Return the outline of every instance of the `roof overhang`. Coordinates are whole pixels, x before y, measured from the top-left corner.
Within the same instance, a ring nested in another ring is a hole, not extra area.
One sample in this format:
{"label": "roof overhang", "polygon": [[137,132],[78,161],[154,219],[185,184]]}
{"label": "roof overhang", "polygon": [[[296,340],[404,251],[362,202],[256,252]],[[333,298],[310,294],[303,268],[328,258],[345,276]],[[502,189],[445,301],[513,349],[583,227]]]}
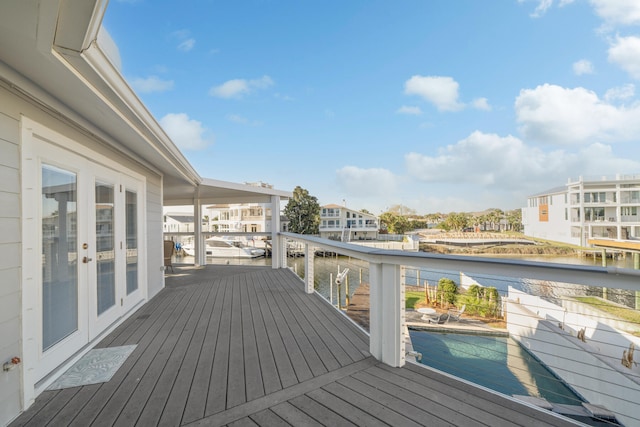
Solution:
{"label": "roof overhang", "polygon": [[230,204],[253,203],[268,203],[272,201],[272,197],[276,196],[283,200],[287,200],[292,197],[292,192],[263,187],[211,179],[207,178],[203,178],[197,189],[195,196],[191,198],[187,197],[183,197],[165,198],[165,205],[186,205],[193,204],[196,199],[202,204]]}

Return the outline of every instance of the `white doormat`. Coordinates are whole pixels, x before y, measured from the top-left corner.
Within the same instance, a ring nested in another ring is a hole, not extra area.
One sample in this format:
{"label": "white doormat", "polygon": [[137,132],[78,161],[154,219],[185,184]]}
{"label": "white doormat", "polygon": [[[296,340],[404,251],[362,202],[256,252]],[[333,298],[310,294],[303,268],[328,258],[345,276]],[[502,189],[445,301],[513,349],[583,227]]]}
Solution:
{"label": "white doormat", "polygon": [[91,350],[81,358],[52,384],[46,390],[54,390],[106,382],[110,380],[127,358],[133,351],[137,345],[129,345],[127,346],[100,348]]}

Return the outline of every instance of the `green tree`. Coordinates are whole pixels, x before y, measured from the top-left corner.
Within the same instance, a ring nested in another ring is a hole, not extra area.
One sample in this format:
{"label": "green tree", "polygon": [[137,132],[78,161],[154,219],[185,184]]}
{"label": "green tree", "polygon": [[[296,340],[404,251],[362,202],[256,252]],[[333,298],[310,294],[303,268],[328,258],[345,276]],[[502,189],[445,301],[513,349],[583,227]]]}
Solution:
{"label": "green tree", "polygon": [[449,214],[441,224],[440,223],[441,227],[448,231],[452,230],[457,231],[461,231],[466,227],[472,225],[472,218],[470,214],[462,212],[458,213],[453,212]]}
{"label": "green tree", "polygon": [[289,231],[293,233],[304,234],[319,234],[320,210],[320,206],[316,197],[310,195],[307,190],[297,186],[293,192],[293,196],[287,204],[284,210],[284,214],[289,221]]}
{"label": "green tree", "polygon": [[403,234],[411,229],[411,225],[409,221],[406,217],[389,211],[382,214],[379,217],[382,224],[386,225],[388,232],[394,234]]}
{"label": "green tree", "polygon": [[522,228],[522,210],[518,209],[507,212],[507,222],[509,225],[509,229],[513,231],[520,232]]}

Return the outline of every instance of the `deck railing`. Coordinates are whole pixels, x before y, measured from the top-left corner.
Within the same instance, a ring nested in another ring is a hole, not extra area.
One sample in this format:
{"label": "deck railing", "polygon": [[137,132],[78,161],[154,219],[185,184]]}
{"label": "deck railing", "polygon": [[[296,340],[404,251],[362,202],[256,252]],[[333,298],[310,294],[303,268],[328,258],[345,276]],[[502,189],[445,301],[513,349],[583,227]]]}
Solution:
{"label": "deck railing", "polygon": [[[640,425],[640,352],[634,356],[634,350],[640,347],[640,271],[630,269],[549,263],[505,259],[382,250],[289,233],[280,233],[280,266],[296,264],[295,270],[303,278],[307,293],[317,292],[358,322],[370,333],[370,354],[388,365],[401,366],[416,353],[407,346],[408,338],[407,325],[447,331],[449,340],[454,342],[444,355],[432,354],[436,349],[429,349],[421,355],[423,359],[435,358],[440,369],[447,369],[447,363],[459,365],[459,360],[471,360],[471,356],[450,353],[470,351],[469,347],[455,341],[460,331],[489,333],[500,331],[516,344],[517,350],[540,361],[550,374],[546,377],[523,370],[518,359],[513,359],[514,348],[509,347],[507,375],[519,379],[524,391],[516,394],[535,395],[550,378],[558,379],[575,393],[577,404],[581,400],[606,408],[624,425]],[[418,299],[423,294],[430,298],[421,305],[442,314],[465,305],[465,310],[460,319],[440,325],[429,323],[414,309],[406,309],[407,300]],[[436,290],[441,277],[451,279],[458,287],[458,295],[452,296]],[[286,259],[286,247],[293,242],[304,247],[304,258]],[[483,380],[502,383],[504,379],[497,368]],[[493,348],[482,349],[485,359],[494,359]],[[336,277],[348,268],[348,272],[337,286]],[[605,421],[607,412],[603,410],[600,415]]]}

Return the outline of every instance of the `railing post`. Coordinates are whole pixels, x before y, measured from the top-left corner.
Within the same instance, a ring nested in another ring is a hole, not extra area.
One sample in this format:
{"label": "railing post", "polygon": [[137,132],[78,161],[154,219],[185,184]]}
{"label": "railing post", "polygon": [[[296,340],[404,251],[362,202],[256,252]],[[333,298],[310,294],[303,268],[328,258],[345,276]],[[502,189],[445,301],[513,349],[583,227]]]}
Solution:
{"label": "railing post", "polygon": [[279,268],[287,268],[288,262],[287,264],[288,252],[288,240],[284,237],[279,240]]}
{"label": "railing post", "polygon": [[305,289],[306,293],[310,294],[314,292],[314,254],[314,247],[307,243],[305,243]]}
{"label": "railing post", "polygon": [[199,198],[195,198],[193,207],[194,215],[194,247],[195,255],[194,262],[195,266],[201,266],[206,264],[206,245],[202,235],[202,215],[201,202]]}
{"label": "railing post", "polygon": [[405,362],[405,342],[403,333],[404,325],[404,293],[401,281],[400,266],[392,264],[384,264],[370,263],[370,353],[376,358],[386,364],[395,367],[402,367]]}
{"label": "railing post", "polygon": [[286,261],[283,265],[280,260],[282,260],[280,250],[282,246],[281,241],[287,240],[278,234],[280,231],[280,196],[271,195],[271,223],[272,243],[271,247],[272,253],[272,268],[275,269],[281,268],[286,266]]}

